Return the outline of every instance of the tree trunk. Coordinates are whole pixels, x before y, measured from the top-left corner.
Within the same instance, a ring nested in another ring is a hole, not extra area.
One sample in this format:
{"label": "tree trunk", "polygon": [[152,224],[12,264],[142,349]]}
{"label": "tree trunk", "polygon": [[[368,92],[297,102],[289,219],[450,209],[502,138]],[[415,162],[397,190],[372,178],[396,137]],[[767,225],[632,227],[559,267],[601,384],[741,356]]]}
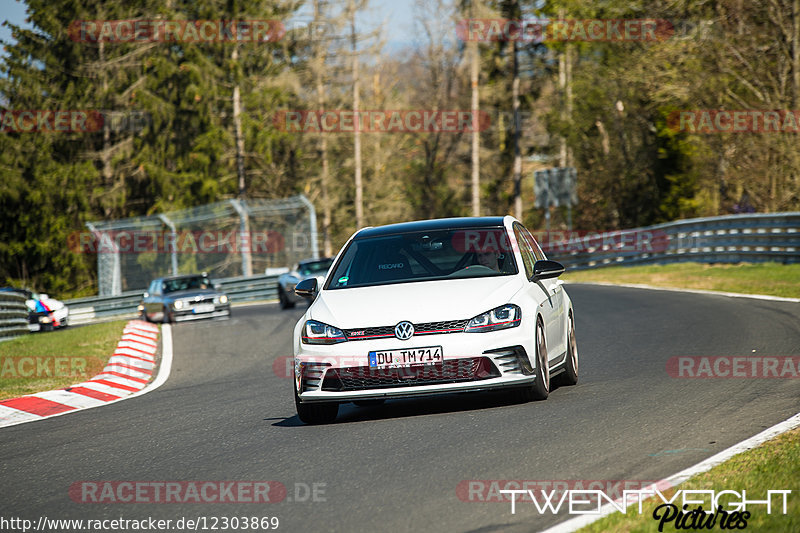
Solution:
{"label": "tree trunk", "polygon": [[350,14],[351,38],[353,89],[353,108],[355,125],[354,138],[354,157],[355,207],[356,229],[361,229],[364,225],[363,200],[363,190],[361,160],[361,134],[359,124],[360,124],[358,114],[360,105],[359,96],[359,60],[357,50],[357,38],[355,30],[355,11],[353,0],[349,0],[348,7]]}

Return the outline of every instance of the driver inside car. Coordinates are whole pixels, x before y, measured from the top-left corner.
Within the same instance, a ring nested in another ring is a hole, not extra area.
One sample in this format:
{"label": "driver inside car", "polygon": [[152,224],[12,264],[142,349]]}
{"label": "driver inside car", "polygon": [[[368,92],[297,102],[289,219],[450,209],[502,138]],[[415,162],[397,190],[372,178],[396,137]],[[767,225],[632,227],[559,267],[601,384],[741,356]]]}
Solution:
{"label": "driver inside car", "polygon": [[498,263],[498,257],[496,252],[490,251],[476,252],[477,264],[491,269],[499,272],[500,270]]}

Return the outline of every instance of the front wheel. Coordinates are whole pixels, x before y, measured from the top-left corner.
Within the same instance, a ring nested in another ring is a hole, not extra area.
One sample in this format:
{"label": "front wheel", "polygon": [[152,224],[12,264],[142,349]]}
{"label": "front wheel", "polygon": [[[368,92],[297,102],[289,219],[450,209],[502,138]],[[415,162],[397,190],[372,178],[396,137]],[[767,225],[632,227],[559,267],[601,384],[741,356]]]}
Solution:
{"label": "front wheel", "polygon": [[536,329],[536,361],[535,380],[532,385],[517,389],[513,393],[513,399],[518,402],[522,403],[534,400],[538,401],[547,399],[550,387],[550,378],[549,367],[546,344],[544,334],[544,328],[543,323],[539,319]]}
{"label": "front wheel", "polygon": [[338,414],[339,404],[334,402],[304,404],[300,403],[296,390],[295,392],[295,399],[296,411],[300,420],[306,424],[312,425],[327,424],[333,422]]}
{"label": "front wheel", "polygon": [[290,301],[280,285],[278,288],[278,293],[279,301],[281,309],[289,309],[294,308],[295,302]]}

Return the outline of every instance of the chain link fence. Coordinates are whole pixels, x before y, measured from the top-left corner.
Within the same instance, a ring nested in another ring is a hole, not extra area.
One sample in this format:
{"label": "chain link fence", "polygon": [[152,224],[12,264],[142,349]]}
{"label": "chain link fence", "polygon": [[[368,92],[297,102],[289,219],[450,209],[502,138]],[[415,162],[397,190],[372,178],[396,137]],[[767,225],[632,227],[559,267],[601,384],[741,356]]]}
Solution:
{"label": "chain link fence", "polygon": [[303,195],[277,200],[252,199],[223,201],[198,207],[155,215],[86,224],[88,231],[71,237],[70,248],[97,255],[99,296],[114,296],[128,291],[145,289],[153,278],[162,276],[206,272],[213,278],[231,278],[264,274],[267,270],[285,267],[303,259],[319,257],[315,209]]}

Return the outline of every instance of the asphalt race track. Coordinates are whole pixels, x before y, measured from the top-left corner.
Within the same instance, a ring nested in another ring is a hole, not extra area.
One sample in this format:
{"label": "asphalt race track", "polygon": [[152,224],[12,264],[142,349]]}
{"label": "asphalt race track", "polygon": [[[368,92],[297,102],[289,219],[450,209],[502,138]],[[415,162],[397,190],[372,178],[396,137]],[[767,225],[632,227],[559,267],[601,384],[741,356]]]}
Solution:
{"label": "asphalt race track", "polygon": [[[277,358],[291,355],[291,330],[303,310],[280,311],[277,304],[235,309],[231,320],[185,323],[174,326],[174,358],[171,376],[165,385],[148,395],[113,405],[0,430],[1,513],[2,517],[104,519],[122,518],[279,517],[279,531],[538,531],[565,519],[566,515],[540,515],[531,504],[520,504],[513,516],[508,502],[461,501],[455,490],[463,480],[657,480],[694,464],[800,411],[800,381],[793,379],[676,379],[666,374],[666,361],[673,356],[800,355],[800,304],[706,295],[572,284],[567,289],[574,301],[580,361],[580,384],[554,390],[547,401],[512,405],[503,394],[458,394],[435,399],[393,400],[380,407],[342,406],[336,423],[326,426],[303,426],[295,415],[290,379],[275,374],[273,364]],[[278,481],[288,489],[285,500],[275,503],[76,503],[70,499],[69,487],[80,481]]]}

